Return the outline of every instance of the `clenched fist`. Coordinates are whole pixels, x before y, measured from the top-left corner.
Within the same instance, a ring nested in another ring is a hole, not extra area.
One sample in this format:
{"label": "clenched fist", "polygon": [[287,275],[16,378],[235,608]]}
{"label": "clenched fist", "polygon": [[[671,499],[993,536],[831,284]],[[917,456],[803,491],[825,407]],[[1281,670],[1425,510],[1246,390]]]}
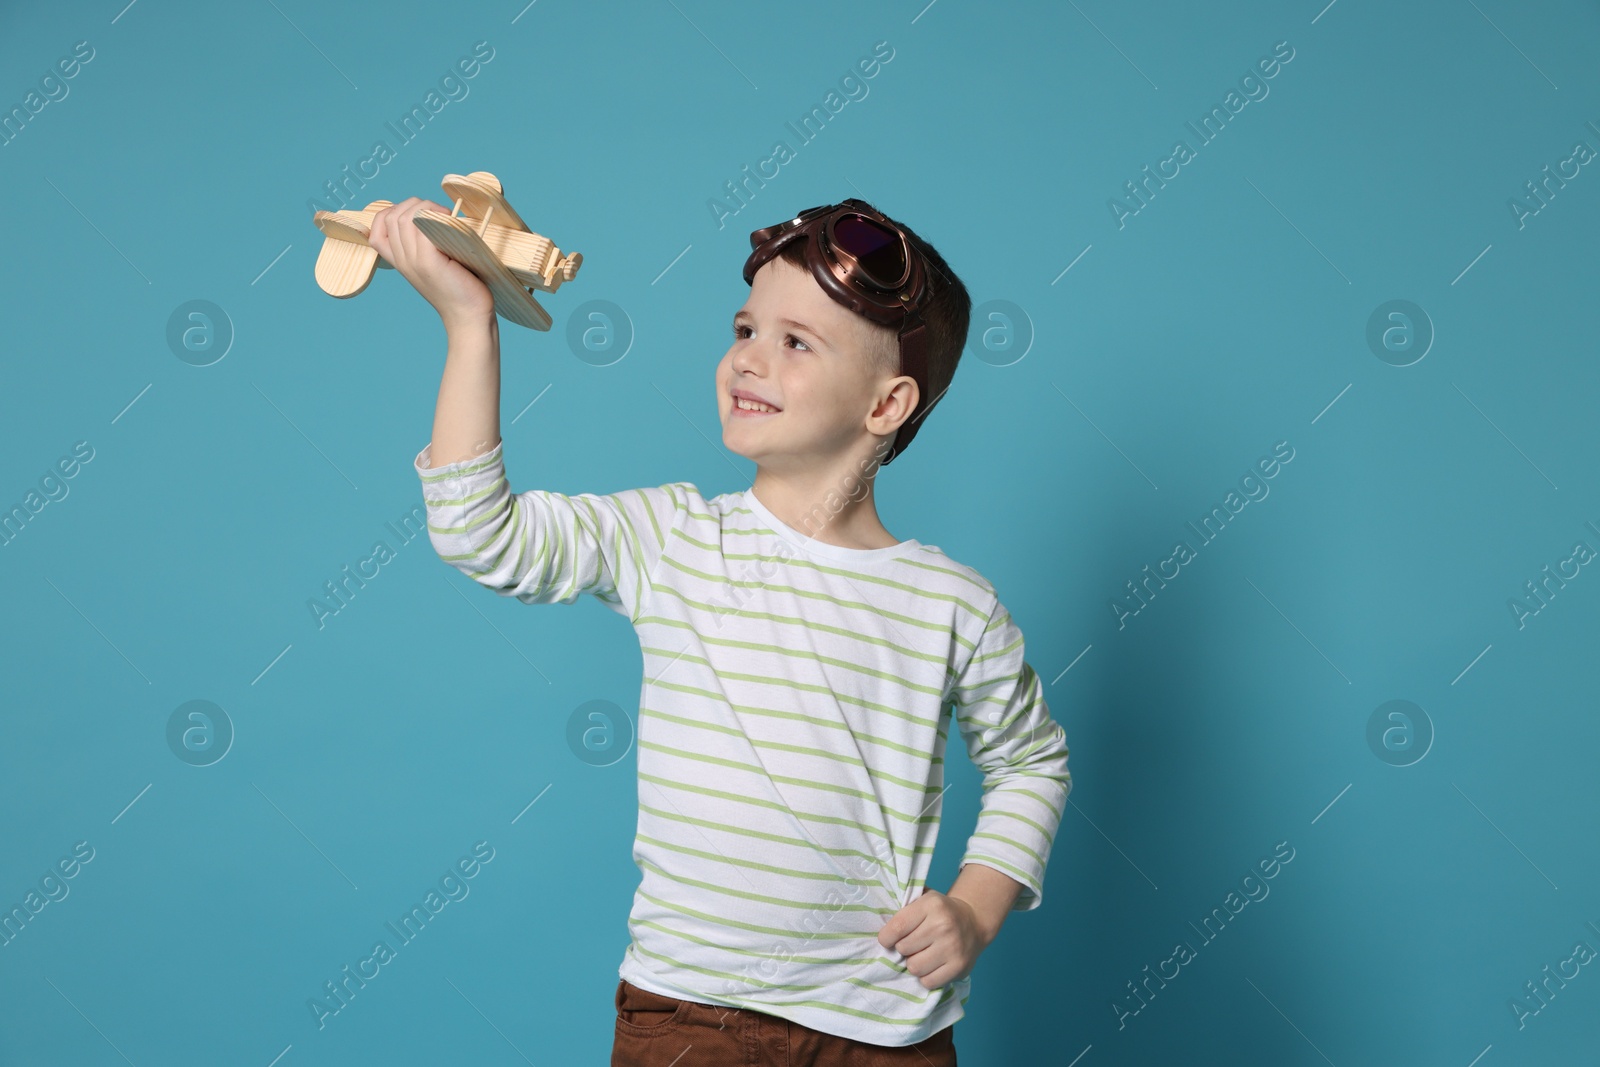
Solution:
{"label": "clenched fist", "polygon": [[892,916],[879,931],[877,939],[881,946],[898,951],[905,959],[908,972],[919,977],[922,985],[931,990],[968,975],[990,940],[981,925],[975,910],[967,901],[925,888],[918,897]]}

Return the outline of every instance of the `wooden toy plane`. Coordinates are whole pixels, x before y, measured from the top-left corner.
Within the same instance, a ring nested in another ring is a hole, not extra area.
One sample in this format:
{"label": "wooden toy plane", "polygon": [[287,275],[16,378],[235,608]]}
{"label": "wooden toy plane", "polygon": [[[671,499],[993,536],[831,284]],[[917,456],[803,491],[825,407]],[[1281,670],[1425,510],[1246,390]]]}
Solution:
{"label": "wooden toy plane", "polygon": [[[415,224],[439,250],[468,268],[491,288],[496,312],[514,323],[537,330],[550,330],[553,319],[534,298],[531,289],[553,292],[575,277],[583,259],[580,253],[563,254],[548,238],[533,232],[504,198],[502,185],[493,173],[478,171],[467,175],[447,174],[442,183],[443,192],[455,203],[450,214],[427,208],[415,213]],[[367,243],[375,214],[393,203],[377,199],[361,210],[315,211],[313,221],[326,237],[314,269],[317,283],[326,292],[341,299],[355,296],[368,287],[376,267],[394,268]]]}

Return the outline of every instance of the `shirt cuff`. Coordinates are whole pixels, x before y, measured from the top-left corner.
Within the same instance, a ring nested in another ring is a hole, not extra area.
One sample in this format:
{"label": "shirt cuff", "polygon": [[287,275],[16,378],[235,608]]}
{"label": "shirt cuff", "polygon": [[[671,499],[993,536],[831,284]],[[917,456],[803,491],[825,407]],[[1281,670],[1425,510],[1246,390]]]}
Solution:
{"label": "shirt cuff", "polygon": [[414,457],[414,468],[419,475],[431,475],[444,472],[459,473],[469,466],[481,468],[500,459],[503,448],[503,439],[491,449],[474,457],[436,467],[431,466],[431,441]]}

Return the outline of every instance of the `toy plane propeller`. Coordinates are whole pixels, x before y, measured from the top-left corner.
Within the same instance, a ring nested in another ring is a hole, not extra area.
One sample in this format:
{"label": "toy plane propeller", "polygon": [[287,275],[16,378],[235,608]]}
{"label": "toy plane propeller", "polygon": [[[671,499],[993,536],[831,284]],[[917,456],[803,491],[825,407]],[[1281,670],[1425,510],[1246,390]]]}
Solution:
{"label": "toy plane propeller", "polygon": [[[493,173],[478,171],[467,175],[447,174],[441,185],[454,205],[450,214],[423,208],[414,215],[415,224],[439,250],[469,269],[485,283],[493,293],[495,312],[512,322],[536,330],[550,330],[553,320],[532,294],[533,289],[554,293],[564,281],[573,280],[583,260],[580,253],[563,254],[548,238],[533,232],[504,198],[502,185]],[[361,210],[316,211],[312,220],[326,237],[315,267],[315,279],[322,290],[338,298],[354,297],[368,287],[376,267],[393,268],[368,243],[374,216],[393,202],[377,199]]]}

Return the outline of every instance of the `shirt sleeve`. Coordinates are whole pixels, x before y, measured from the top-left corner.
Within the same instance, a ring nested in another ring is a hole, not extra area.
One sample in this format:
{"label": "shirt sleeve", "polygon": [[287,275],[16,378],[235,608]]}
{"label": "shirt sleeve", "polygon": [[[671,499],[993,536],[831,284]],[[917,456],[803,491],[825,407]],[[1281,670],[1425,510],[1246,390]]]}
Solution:
{"label": "shirt sleeve", "polygon": [[960,865],[975,862],[998,869],[1023,885],[1011,910],[1032,910],[1041,904],[1043,875],[1071,785],[1064,729],[1050,717],[1038,675],[1024,657],[1024,637],[1005,607],[996,601],[977,646],[953,687],[955,715],[973,763],[983,771],[983,797],[976,827],[969,839]]}
{"label": "shirt sleeve", "polygon": [[678,513],[687,509],[690,483],[673,483],[603,495],[588,493],[569,495],[541,490],[510,491],[503,466],[503,441],[480,456],[432,468],[430,443],[413,461],[422,486],[429,538],[436,552],[446,562],[500,596],[512,596],[527,604],[574,603],[579,595],[588,592],[612,610],[636,621],[650,590],[650,580]]}

